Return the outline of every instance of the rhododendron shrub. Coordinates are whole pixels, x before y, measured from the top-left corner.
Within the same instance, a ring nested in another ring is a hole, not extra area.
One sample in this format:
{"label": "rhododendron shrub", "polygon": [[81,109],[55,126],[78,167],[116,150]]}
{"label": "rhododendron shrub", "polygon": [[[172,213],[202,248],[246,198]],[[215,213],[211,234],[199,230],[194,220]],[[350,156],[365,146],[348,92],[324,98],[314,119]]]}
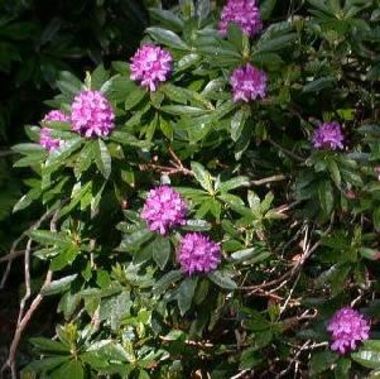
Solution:
{"label": "rhododendron shrub", "polygon": [[13,149],[22,156],[14,165],[31,168],[27,191],[14,208],[17,212],[33,204],[37,221],[26,231],[27,251],[24,257],[34,271],[47,270],[45,282],[31,286],[37,305],[48,295],[57,300],[56,331],[30,340],[36,360],[22,368],[11,353],[3,369],[21,367],[24,374],[39,377],[191,378],[316,377],[364,377],[372,369],[380,369],[380,347],[376,332],[379,315],[377,275],[380,244],[379,125],[378,64],[370,52],[378,38],[379,13],[375,1],[325,1],[293,2],[241,0],[220,2],[184,0],[172,9],[150,8],[152,22],[139,49],[131,56],[115,62],[109,67],[100,66],[78,78],[64,71],[56,85],[61,92],[45,103],[53,109],[38,125],[26,127],[30,141]]}

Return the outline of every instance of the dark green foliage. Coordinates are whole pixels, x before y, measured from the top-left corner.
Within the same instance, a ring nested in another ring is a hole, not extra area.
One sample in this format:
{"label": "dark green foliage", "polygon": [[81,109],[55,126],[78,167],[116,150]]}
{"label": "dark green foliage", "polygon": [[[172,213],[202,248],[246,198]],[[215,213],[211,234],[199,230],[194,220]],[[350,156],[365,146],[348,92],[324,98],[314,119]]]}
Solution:
{"label": "dark green foliage", "polygon": [[[53,82],[58,94],[47,103],[55,108],[69,109],[73,97],[81,88],[100,89],[108,98],[117,114],[116,130],[105,139],[86,139],[71,131],[67,123],[52,123],[53,134],[66,142],[61,148],[49,154],[34,143],[17,144],[13,149],[17,156],[16,167],[31,167],[28,187],[14,211],[38,206],[38,216],[46,212],[46,219],[25,234],[32,240],[36,275],[43,269],[53,272],[53,280],[41,288],[41,294],[59,301],[54,340],[41,337],[30,339],[37,358],[23,368],[23,374],[46,378],[94,378],[108,375],[117,378],[183,378],[198,377],[229,378],[240,373],[249,377],[312,377],[335,378],[377,376],[380,369],[380,354],[376,321],[379,317],[378,285],[375,280],[379,274],[380,186],[378,62],[379,2],[364,0],[282,1],[264,0],[259,3],[265,23],[263,32],[251,40],[232,25],[225,40],[214,31],[219,8],[209,0],[182,0],[163,9],[158,1],[147,2],[152,22],[143,39],[170,49],[176,63],[170,80],[152,94],[131,81],[127,50],[121,57],[112,38],[104,55],[105,64],[86,74],[60,73]],[[170,183],[189,203],[188,223],[163,236],[150,232],[140,215],[147,191],[161,183]],[[372,319],[372,337],[351,354],[340,356],[328,348],[330,336],[325,327],[335,311],[351,304]],[[222,263],[212,274],[188,276],[181,272],[176,258],[181,236],[188,231],[203,231],[222,246]],[[269,74],[268,97],[246,104],[232,102],[229,78],[233,69],[249,60]],[[319,122],[333,120],[343,125],[345,148],[337,151],[314,149],[310,138]],[[34,142],[38,126],[28,126],[27,134]],[[74,46],[81,47],[91,42],[78,40]],[[101,62],[85,52],[85,58]],[[107,1],[98,7],[107,11]]]}

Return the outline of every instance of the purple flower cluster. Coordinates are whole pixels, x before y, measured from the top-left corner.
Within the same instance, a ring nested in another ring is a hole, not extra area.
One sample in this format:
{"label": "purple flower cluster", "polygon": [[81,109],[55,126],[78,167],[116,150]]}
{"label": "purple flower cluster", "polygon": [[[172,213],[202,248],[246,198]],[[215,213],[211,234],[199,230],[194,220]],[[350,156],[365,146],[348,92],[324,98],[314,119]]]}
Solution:
{"label": "purple flower cluster", "polygon": [[151,44],[145,44],[138,50],[132,58],[130,67],[131,71],[131,79],[140,82],[141,86],[148,88],[152,92],[156,91],[159,83],[167,80],[172,70],[173,59],[170,53],[166,50]]}
{"label": "purple flower cluster", "polygon": [[70,120],[69,116],[68,116],[63,112],[59,110],[51,110],[46,114],[42,120],[42,123],[55,122],[69,122]]}
{"label": "purple flower cluster", "polygon": [[48,151],[50,152],[60,147],[62,143],[61,139],[56,139],[51,136],[51,129],[47,128],[41,128],[40,131],[39,140],[39,144]]}
{"label": "purple flower cluster", "polygon": [[327,329],[331,333],[333,342],[331,346],[331,349],[342,354],[356,349],[358,343],[369,338],[370,322],[359,312],[349,307],[345,307],[336,312],[329,322]]}
{"label": "purple flower cluster", "polygon": [[236,24],[243,32],[249,36],[253,36],[259,33],[262,28],[262,23],[261,18],[260,11],[256,4],[256,0],[228,0],[222,11],[220,20],[219,25],[219,31],[222,36],[225,36],[227,33],[229,24],[232,23]]}
{"label": "purple flower cluster", "polygon": [[219,245],[206,236],[201,233],[193,232],[195,233],[188,233],[183,237],[181,241],[177,258],[183,272],[189,275],[196,273],[208,273],[216,269],[220,263],[221,259],[221,250]]}
{"label": "purple flower cluster", "polygon": [[315,130],[312,138],[313,146],[318,149],[329,149],[334,150],[343,148],[343,144],[344,138],[340,124],[336,122],[327,122],[322,124]]}
{"label": "purple flower cluster", "polygon": [[244,66],[238,68],[234,70],[231,76],[230,81],[233,91],[233,98],[235,102],[241,100],[247,102],[261,98],[265,97],[266,93],[267,83],[267,77],[266,73],[260,70],[248,63]]}
{"label": "purple flower cluster", "polygon": [[[50,152],[60,147],[62,143],[61,139],[56,139],[51,136],[51,129],[47,127],[40,128],[39,142],[41,146]],[[45,115],[41,122],[44,125],[48,126],[50,122],[69,122],[70,120],[68,116],[59,110],[52,110]]]}
{"label": "purple flower cluster", "polygon": [[115,116],[111,105],[104,95],[100,92],[95,90],[84,90],[77,95],[74,99],[72,106],[71,120],[72,124],[72,130],[81,134],[88,138],[97,136],[98,137],[108,136],[114,127],[114,120]]}
{"label": "purple flower cluster", "polygon": [[160,233],[162,235],[167,234],[170,229],[185,224],[185,220],[187,212],[187,206],[181,195],[169,186],[167,185],[162,185],[151,190],[147,198],[141,214],[141,217],[147,222],[148,226],[151,231]]}

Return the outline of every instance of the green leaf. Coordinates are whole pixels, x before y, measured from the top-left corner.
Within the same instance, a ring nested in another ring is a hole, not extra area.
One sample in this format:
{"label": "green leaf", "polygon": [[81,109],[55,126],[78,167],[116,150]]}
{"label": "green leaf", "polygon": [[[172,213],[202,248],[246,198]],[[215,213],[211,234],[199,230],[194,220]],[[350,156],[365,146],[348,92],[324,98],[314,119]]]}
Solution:
{"label": "green leaf", "polygon": [[362,348],[365,350],[373,350],[379,352],[380,352],[380,340],[365,340],[367,341],[363,341],[363,343]]}
{"label": "green leaf", "polygon": [[380,368],[380,351],[372,350],[369,349],[365,347],[361,347],[360,350],[351,354],[351,358],[358,363],[363,366],[367,368],[373,369],[377,369]]}
{"label": "green leaf", "polygon": [[76,258],[78,256],[79,252],[78,246],[74,245],[67,247],[64,251],[60,251],[59,254],[52,259],[50,267],[51,270],[56,271],[60,270],[65,267],[72,264]]}
{"label": "green leaf", "polygon": [[189,48],[186,44],[178,35],[173,32],[169,30],[158,27],[147,27],[146,31],[155,41],[161,44],[171,47],[175,49],[185,50],[189,50]]}
{"label": "green leaf", "polygon": [[209,15],[211,11],[211,1],[209,0],[198,0],[196,4],[196,14],[199,18],[201,20],[206,20]]}
{"label": "green leaf", "polygon": [[37,338],[33,338],[29,339],[29,341],[33,346],[37,348],[41,351],[48,352],[65,353],[70,354],[70,347],[65,345],[61,342],[41,337],[35,337]]}
{"label": "green leaf", "polygon": [[84,370],[82,366],[81,362],[75,359],[72,359],[72,360],[67,363],[66,363],[61,366],[56,370],[52,371],[48,376],[52,379],[84,379]]}
{"label": "green leaf", "polygon": [[209,112],[209,111],[204,109],[192,106],[178,105],[165,105],[160,108],[163,112],[178,116],[200,116],[205,114]]}
{"label": "green leaf", "polygon": [[318,184],[318,198],[322,209],[326,215],[330,215],[333,209],[334,204],[334,200],[333,189],[330,182],[328,181],[323,181],[319,183]]}
{"label": "green leaf", "polygon": [[[59,217],[62,217],[67,214],[71,212],[74,208],[78,206],[79,203],[86,199],[90,199],[90,200],[87,205],[91,205],[92,193],[92,182],[90,181],[83,185],[79,182],[74,186],[71,196],[71,202],[67,205],[62,208],[59,212]],[[81,210],[85,209],[81,206]]]}
{"label": "green leaf", "polygon": [[45,372],[51,370],[52,370],[68,362],[70,358],[70,356],[58,356],[54,357],[51,357],[33,361],[22,371],[26,373],[31,371],[34,373],[40,373],[41,371]]}
{"label": "green leaf", "polygon": [[125,110],[130,110],[139,104],[143,99],[146,96],[147,92],[143,89],[139,87],[135,86],[135,87],[129,94],[126,98],[125,103]]}
{"label": "green leaf", "polygon": [[249,249],[245,249],[237,251],[232,254],[231,253],[231,258],[235,261],[243,261],[248,260],[256,255],[256,253],[255,248],[247,248]]}
{"label": "green leaf", "polygon": [[82,138],[81,137],[77,137],[70,140],[71,141],[66,141],[62,146],[55,150],[50,153],[48,158],[46,162],[46,167],[47,167],[55,165],[60,166],[65,164],[65,160],[81,147],[84,142]]}
{"label": "green leaf", "polygon": [[140,248],[140,246],[150,240],[154,235],[154,234],[144,227],[143,229],[138,230],[131,234],[124,237],[120,245],[117,249],[119,251],[126,251],[124,252],[134,251]]}
{"label": "green leaf", "polygon": [[162,116],[161,114],[159,117],[159,123],[160,129],[165,136],[167,138],[171,140],[173,139],[173,127],[171,121],[170,121]]}
{"label": "green leaf", "polygon": [[16,152],[25,155],[29,155],[27,154],[38,152],[43,152],[44,150],[41,145],[32,143],[21,143],[23,144],[19,144],[12,147],[12,150]]}
{"label": "green leaf", "polygon": [[247,369],[251,369],[255,367],[255,366],[259,366],[264,361],[264,357],[261,354],[254,346],[254,348],[250,347],[252,348],[245,349],[242,353],[240,358],[240,362],[239,369],[243,370]]}
{"label": "green leaf", "polygon": [[319,92],[324,89],[333,88],[337,80],[333,77],[324,77],[315,80],[309,83],[304,86],[302,92],[305,93],[310,93]]}
{"label": "green leaf", "polygon": [[211,228],[211,224],[204,220],[196,219],[192,219],[194,220],[187,220],[185,226],[183,226],[183,229],[187,231],[209,231]]}
{"label": "green leaf", "polygon": [[91,77],[91,89],[96,90],[100,90],[100,89],[105,82],[109,79],[109,72],[105,69],[103,65],[101,64],[92,72]]}
{"label": "green leaf", "polygon": [[28,154],[28,155],[16,161],[13,165],[13,167],[21,167],[36,166],[40,167],[46,158],[46,154],[45,150],[40,152],[36,152],[32,154]]}
{"label": "green leaf", "polygon": [[276,5],[277,1],[278,0],[264,0],[260,5],[260,11],[261,17],[264,21],[269,19]]}
{"label": "green leaf", "polygon": [[95,153],[95,163],[99,170],[102,174],[105,179],[108,179],[111,173],[111,166],[112,162],[110,154],[107,147],[104,142],[100,139],[98,139],[98,140],[94,142]]}
{"label": "green leaf", "polygon": [[339,358],[337,354],[331,351],[328,350],[319,352],[313,354],[310,363],[310,373],[313,375],[317,375],[331,368],[332,364],[336,362],[338,358]]}
{"label": "green leaf", "polygon": [[380,229],[380,207],[378,207],[374,209],[372,215],[373,222],[376,230],[379,231]]}
{"label": "green leaf", "polygon": [[348,358],[341,357],[336,364],[335,373],[335,379],[345,379],[349,378],[349,376],[351,365],[351,360]]}
{"label": "green leaf", "polygon": [[106,298],[102,301],[99,312],[99,316],[100,320],[105,320],[110,323],[112,330],[117,330],[119,327],[122,319],[130,316],[130,310],[132,303],[129,292],[124,291],[117,295]]}
{"label": "green leaf", "polygon": [[162,92],[171,100],[178,103],[185,104],[186,104],[189,99],[189,94],[186,90],[186,89],[181,87],[175,86],[169,83],[167,83],[161,87]]}
{"label": "green leaf", "polygon": [[248,186],[250,182],[248,177],[244,176],[239,176],[234,178],[220,184],[219,189],[222,192],[228,192],[234,189]]}
{"label": "green leaf", "polygon": [[163,276],[154,284],[153,291],[156,295],[158,295],[166,291],[171,285],[175,283],[182,278],[182,274],[180,270],[174,270],[169,272]]}
{"label": "green leaf", "polygon": [[297,37],[298,37],[296,33],[288,33],[290,34],[286,34],[272,38],[262,38],[258,41],[257,45],[257,49],[254,54],[266,52],[274,52],[293,46]]}
{"label": "green leaf", "polygon": [[178,306],[180,310],[180,312],[182,316],[190,309],[195,290],[197,283],[197,279],[196,277],[194,278],[188,278],[184,279],[179,287],[177,297]]}
{"label": "green leaf", "polygon": [[341,182],[341,177],[340,173],[339,168],[335,160],[329,159],[327,163],[328,171],[329,169],[332,178],[335,184],[338,188],[340,188]]}
{"label": "green leaf", "polygon": [[60,89],[62,93],[70,97],[72,97],[75,95],[84,88],[82,82],[71,73],[68,71],[64,71],[60,73],[58,80],[56,83],[58,88]]}
{"label": "green leaf", "polygon": [[110,137],[110,139],[116,142],[123,144],[134,146],[141,148],[148,148],[150,145],[148,141],[144,140],[140,140],[138,139],[134,136],[133,135],[123,131],[119,131],[115,130],[117,131],[113,131]]}
{"label": "green leaf", "polygon": [[65,291],[69,288],[71,283],[77,278],[78,274],[73,274],[51,282],[50,284],[43,288],[42,293],[44,296],[48,296],[57,294]]}
{"label": "green leaf", "polygon": [[182,32],[183,31],[184,23],[181,19],[172,12],[167,10],[156,8],[149,8],[149,12],[153,20],[159,21],[162,25],[166,26],[173,30],[178,32]]}
{"label": "green leaf", "polygon": [[157,236],[151,244],[151,245],[153,249],[153,258],[156,263],[160,268],[163,271],[170,257],[171,249],[170,240],[167,238],[161,236]]}
{"label": "green leaf", "polygon": [[39,188],[32,188],[32,189],[28,191],[25,195],[22,196],[14,206],[12,212],[14,213],[24,209],[28,207],[32,202],[40,197],[41,193],[41,189]]}
{"label": "green leaf", "polygon": [[211,194],[214,194],[214,191],[212,181],[212,177],[210,173],[204,168],[204,166],[197,162],[192,161],[194,162],[191,162],[191,168],[194,174],[196,179],[203,188]]}
{"label": "green leaf", "polygon": [[240,137],[245,125],[245,123],[247,119],[248,114],[246,113],[248,112],[243,109],[241,109],[238,111],[232,116],[231,121],[231,137],[234,142],[236,142]]}
{"label": "green leaf", "polygon": [[150,375],[147,373],[148,372],[142,369],[140,369],[138,379],[150,379]]}
{"label": "green leaf", "polygon": [[29,233],[30,236],[33,240],[42,244],[49,245],[55,245],[63,247],[66,247],[72,243],[70,237],[65,233],[52,232],[47,230],[34,230]]}
{"label": "green leaf", "polygon": [[124,363],[129,361],[129,357],[127,353],[123,347],[119,344],[111,340],[100,340],[92,344],[87,350],[87,352],[96,352],[101,359],[115,361],[119,361]]}
{"label": "green leaf", "polygon": [[231,279],[230,275],[225,272],[223,272],[218,270],[208,274],[208,278],[218,286],[222,288],[230,290],[234,290],[237,288],[237,284]]}
{"label": "green leaf", "polygon": [[184,71],[195,65],[199,62],[200,62],[202,58],[199,54],[191,53],[185,55],[175,63],[175,69],[176,73]]}

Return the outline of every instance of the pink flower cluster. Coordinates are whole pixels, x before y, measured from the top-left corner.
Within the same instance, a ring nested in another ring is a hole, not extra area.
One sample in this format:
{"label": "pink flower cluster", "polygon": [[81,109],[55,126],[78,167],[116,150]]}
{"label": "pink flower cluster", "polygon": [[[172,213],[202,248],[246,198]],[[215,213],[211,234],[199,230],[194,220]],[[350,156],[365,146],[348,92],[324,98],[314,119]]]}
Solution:
{"label": "pink flower cluster", "polygon": [[[40,128],[40,135],[39,142],[41,146],[50,152],[60,147],[62,143],[61,139],[56,139],[51,136],[51,129],[47,127]],[[68,116],[59,110],[53,110],[48,112],[41,121],[42,125],[46,125],[48,126],[50,122],[69,122],[70,120]]]}
{"label": "pink flower cluster", "polygon": [[256,0],[228,0],[222,11],[220,20],[219,25],[219,31],[222,36],[225,36],[227,33],[229,24],[233,23],[237,25],[243,32],[249,36],[253,36],[259,33],[262,28],[262,23],[261,18],[260,11],[256,4]]}
{"label": "pink flower cluster", "polygon": [[[157,233],[165,235],[173,228],[186,224],[187,205],[179,193],[167,185],[162,185],[155,188],[150,191],[144,205],[141,216],[146,222],[150,230]],[[177,256],[177,260],[180,265],[183,272],[189,275],[196,273],[208,273],[216,269],[221,260],[221,250],[219,245],[206,236],[200,233],[187,233],[181,240]]]}
{"label": "pink flower cluster", "polygon": [[86,137],[104,137],[110,134],[114,126],[114,120],[115,116],[111,105],[104,95],[100,91],[92,90],[84,90],[77,95],[74,99],[71,109],[72,110],[71,114],[72,130]]}
{"label": "pink flower cluster", "polygon": [[314,147],[318,149],[329,149],[334,150],[343,148],[343,144],[344,138],[340,124],[336,122],[328,122],[320,125],[314,132],[312,140]]}
{"label": "pink flower cluster", "polygon": [[230,79],[230,83],[232,87],[233,93],[233,98],[235,102],[241,100],[245,102],[249,102],[258,98],[263,98],[266,96],[267,80],[267,76],[264,71],[260,70],[248,63],[244,66],[238,68],[234,70]]}
{"label": "pink flower cluster", "polygon": [[165,82],[168,78],[172,70],[173,59],[170,53],[166,50],[151,44],[145,44],[138,50],[132,58],[130,67],[131,71],[131,79],[140,82],[141,86],[148,88],[151,92],[155,92],[160,82]]}
{"label": "pink flower cluster", "polygon": [[154,232],[157,232],[163,235],[167,234],[170,229],[185,224],[185,222],[187,211],[187,206],[181,195],[169,186],[167,185],[162,185],[151,190],[146,200],[141,216],[147,223],[150,230]]}
{"label": "pink flower cluster", "polygon": [[42,120],[42,123],[55,122],[69,122],[70,120],[69,116],[68,116],[63,112],[59,110],[51,110],[46,114]]}
{"label": "pink flower cluster", "polygon": [[370,326],[370,322],[359,312],[349,307],[345,307],[337,311],[328,323],[327,329],[331,334],[333,343],[332,341],[331,349],[340,353],[341,354],[354,350],[360,342],[369,338]]}
{"label": "pink flower cluster", "polygon": [[214,271],[220,263],[221,259],[221,250],[219,245],[206,236],[201,233],[193,232],[195,233],[187,233],[182,239],[180,244],[179,253],[177,257],[183,272],[189,275],[196,273],[208,273]]}

